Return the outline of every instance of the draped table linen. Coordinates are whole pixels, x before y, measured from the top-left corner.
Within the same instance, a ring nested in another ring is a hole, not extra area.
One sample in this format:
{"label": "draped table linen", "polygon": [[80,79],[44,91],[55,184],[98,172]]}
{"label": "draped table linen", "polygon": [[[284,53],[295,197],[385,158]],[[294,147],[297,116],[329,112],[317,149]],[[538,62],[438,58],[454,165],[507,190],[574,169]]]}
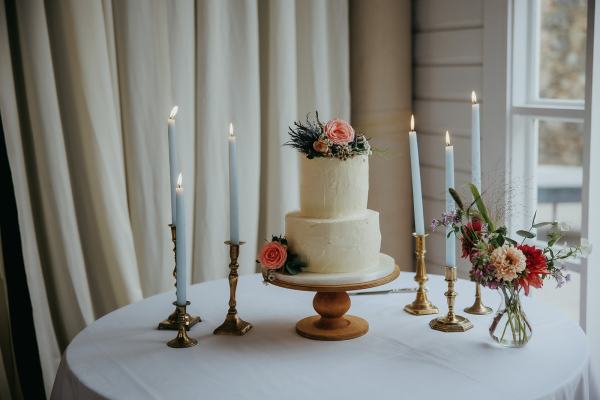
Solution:
{"label": "draped table linen", "polygon": [[[523,349],[504,349],[492,343],[488,333],[491,316],[468,316],[475,328],[465,333],[443,333],[429,329],[430,316],[415,317],[403,312],[402,307],[413,300],[415,294],[396,294],[353,297],[350,313],[368,319],[370,326],[368,334],[358,339],[336,342],[313,341],[297,336],[293,329],[298,320],[314,313],[312,306],[313,293],[289,290],[269,285],[265,287],[259,274],[240,277],[238,289],[238,307],[241,317],[254,324],[254,328],[244,337],[216,336],[211,333],[222,321],[227,310],[228,284],[223,278],[190,287],[191,313],[201,315],[203,321],[190,330],[190,336],[199,339],[198,346],[187,349],[169,349],[165,344],[176,332],[155,330],[157,323],[172,311],[173,293],[160,294],[117,310],[92,323],[74,339],[65,352],[53,388],[52,399],[162,399],[169,398],[246,399],[368,398],[475,399],[595,399],[600,397],[589,378],[589,348],[586,336],[578,325],[547,305],[529,298],[524,304],[533,329],[532,341]],[[429,297],[444,313],[447,309],[444,294],[446,284],[441,276],[429,276]],[[472,303],[473,284],[459,279],[457,283],[457,309],[461,310]],[[389,288],[414,286],[413,274],[403,272],[398,280],[385,286]],[[494,292],[483,290],[484,302],[495,306],[499,299]]]}

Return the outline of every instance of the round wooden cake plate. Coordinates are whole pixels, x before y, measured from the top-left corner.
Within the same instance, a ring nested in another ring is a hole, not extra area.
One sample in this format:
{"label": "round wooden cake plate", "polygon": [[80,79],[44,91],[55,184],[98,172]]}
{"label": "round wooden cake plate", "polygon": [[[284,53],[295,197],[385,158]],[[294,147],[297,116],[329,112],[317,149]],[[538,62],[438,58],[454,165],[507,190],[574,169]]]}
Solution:
{"label": "round wooden cake plate", "polygon": [[299,335],[309,339],[330,341],[347,340],[362,336],[368,332],[369,326],[366,320],[359,317],[346,314],[351,304],[350,298],[346,291],[366,289],[379,286],[395,280],[400,274],[400,268],[396,264],[390,274],[377,279],[356,283],[349,283],[338,285],[309,285],[297,284],[276,279],[269,282],[275,285],[289,289],[305,291],[316,291],[313,301],[313,306],[319,315],[307,317],[297,322],[296,331]]}

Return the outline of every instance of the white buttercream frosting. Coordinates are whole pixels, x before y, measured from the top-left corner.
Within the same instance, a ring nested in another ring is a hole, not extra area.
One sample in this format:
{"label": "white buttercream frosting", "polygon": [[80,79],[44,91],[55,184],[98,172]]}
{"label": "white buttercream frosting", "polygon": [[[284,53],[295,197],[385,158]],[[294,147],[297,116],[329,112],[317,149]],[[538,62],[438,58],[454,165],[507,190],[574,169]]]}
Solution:
{"label": "white buttercream frosting", "polygon": [[363,211],[350,216],[324,219],[304,217],[302,212],[294,212],[286,215],[286,235],[290,248],[300,256],[307,263],[306,272],[329,273],[363,271],[378,265],[381,240],[379,225],[379,212],[364,209]]}
{"label": "white buttercream frosting", "polygon": [[345,161],[335,158],[320,158],[308,159],[303,155],[300,162],[300,212],[302,216],[313,218],[333,218],[353,215],[359,213],[363,213],[367,208],[369,181],[369,172],[368,155],[353,156]]}

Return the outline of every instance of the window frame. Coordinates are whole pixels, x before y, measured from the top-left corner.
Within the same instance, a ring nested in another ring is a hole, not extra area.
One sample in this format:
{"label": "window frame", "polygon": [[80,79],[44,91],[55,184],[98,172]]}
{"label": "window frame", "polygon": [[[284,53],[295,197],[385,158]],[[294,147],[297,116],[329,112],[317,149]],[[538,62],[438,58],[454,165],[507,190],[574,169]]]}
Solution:
{"label": "window frame", "polygon": [[[527,0],[525,1],[513,1],[512,26],[513,41],[512,52],[512,80],[511,84],[512,100],[509,111],[511,153],[516,153],[509,167],[510,182],[515,182],[518,177],[524,177],[524,190],[511,199],[514,204],[524,204],[526,211],[523,216],[517,216],[510,219],[509,226],[512,231],[528,225],[538,205],[536,180],[538,155],[537,146],[538,124],[540,120],[552,120],[585,124],[585,100],[548,99],[539,97],[539,79],[541,12],[541,0]],[[568,270],[581,273],[583,268],[580,260],[572,260],[565,263]],[[533,149],[533,154],[522,154],[523,149]],[[528,159],[527,163],[521,163],[521,159]],[[544,241],[538,241],[538,245],[542,245]],[[583,208],[581,218],[583,222]]]}
{"label": "window frame", "polygon": [[[527,24],[527,17],[531,12],[533,2],[538,0],[510,0],[506,1],[484,0],[484,38],[482,124],[482,157],[490,161],[482,165],[484,180],[487,176],[494,177],[494,185],[509,186],[517,172],[513,163],[518,154],[514,154],[516,136],[514,119],[558,119],[584,123],[585,144],[583,168],[582,203],[582,236],[600,242],[600,227],[588,222],[594,214],[600,224],[600,210],[596,211],[590,205],[600,203],[600,171],[591,175],[591,147],[600,148],[600,139],[591,140],[592,126],[600,126],[600,119],[593,121],[592,107],[596,108],[596,114],[600,115],[600,103],[592,104],[590,73],[594,67],[599,70],[596,75],[600,81],[600,41],[593,38],[593,23],[600,18],[595,10],[595,0],[588,0],[588,26],[586,70],[586,90],[585,101],[540,99],[530,95],[537,92],[537,86],[526,85],[533,67],[539,62],[538,52],[528,53],[529,48],[516,41],[524,30],[529,41],[533,31],[539,31],[539,18],[535,19],[534,24]],[[589,259],[569,263],[568,268],[581,274],[580,307],[580,325],[589,334],[591,325],[594,337],[600,337],[600,317],[593,315],[589,303],[600,304],[600,294],[590,293],[590,279],[592,274],[600,280],[600,271],[588,269]],[[510,230],[523,224],[523,220],[508,218],[505,222]],[[514,64],[518,59],[529,60],[526,69],[516,69]],[[598,48],[598,60],[594,63],[592,58],[594,42]],[[507,205],[515,199],[507,192],[504,200]],[[600,83],[595,91],[600,94]],[[600,157],[595,163],[600,165]],[[526,18],[519,18],[524,13]]]}

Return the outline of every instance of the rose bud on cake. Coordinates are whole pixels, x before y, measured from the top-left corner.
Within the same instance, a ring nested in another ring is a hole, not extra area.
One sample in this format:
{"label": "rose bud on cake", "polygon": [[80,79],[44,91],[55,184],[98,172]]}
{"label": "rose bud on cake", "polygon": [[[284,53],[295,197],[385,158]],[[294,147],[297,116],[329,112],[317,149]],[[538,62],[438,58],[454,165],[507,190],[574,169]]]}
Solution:
{"label": "rose bud on cake", "polygon": [[260,263],[264,268],[269,269],[278,269],[282,267],[285,263],[287,259],[287,251],[286,247],[277,241],[273,241],[265,244],[260,251],[258,255],[258,259]]}
{"label": "rose bud on cake", "polygon": [[325,154],[329,153],[330,149],[328,144],[324,141],[320,139],[313,143],[313,146],[314,150],[320,153]]}
{"label": "rose bud on cake", "polygon": [[334,144],[342,145],[353,141],[355,136],[354,128],[347,122],[343,120],[339,119],[332,119],[324,125],[324,130],[325,134],[330,141]]}

